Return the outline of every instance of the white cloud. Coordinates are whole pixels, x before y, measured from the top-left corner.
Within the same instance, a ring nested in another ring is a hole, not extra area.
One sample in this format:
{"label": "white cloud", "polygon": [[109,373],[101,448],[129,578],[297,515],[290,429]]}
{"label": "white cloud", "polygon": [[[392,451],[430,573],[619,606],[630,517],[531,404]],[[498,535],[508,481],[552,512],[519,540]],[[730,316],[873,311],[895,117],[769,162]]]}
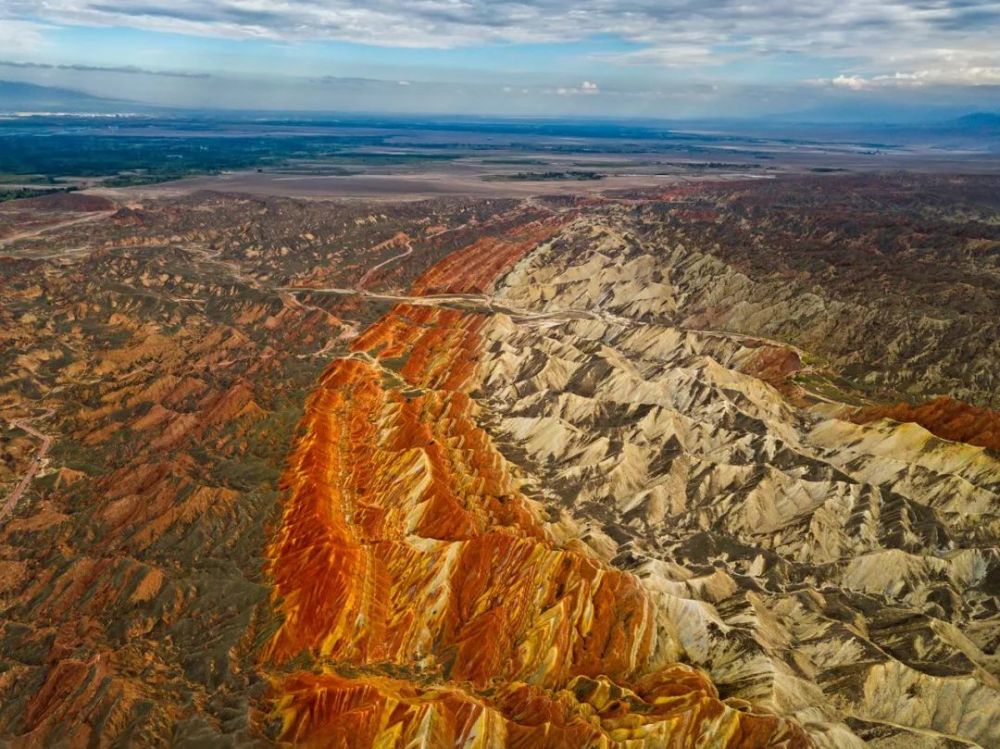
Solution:
{"label": "white cloud", "polygon": [[925,87],[963,87],[1000,86],[1000,56],[972,48],[964,49],[938,48],[936,49],[906,50],[889,55],[882,67],[894,66],[888,70],[880,70],[875,66],[842,73],[831,79],[814,81],[814,83],[852,90],[895,89],[915,89]]}
{"label": "white cloud", "polygon": [[[894,86],[995,85],[1000,64],[1000,3],[995,0],[815,0],[778,6],[771,0],[577,0],[573,3],[556,0],[83,0],[81,0],[0,0],[0,48],[6,57],[26,55],[44,41],[38,23],[118,26],[232,38],[264,38],[290,42],[328,40],[405,47],[453,47],[494,43],[569,42],[600,36],[620,37],[633,45],[628,51],[596,55],[593,61],[619,66],[643,65],[684,70],[716,69],[721,65],[759,59],[824,61],[830,71],[824,85],[851,90]],[[562,88],[561,96],[600,92],[593,80]]]}
{"label": "white cloud", "polygon": [[[46,26],[34,22],[3,18],[2,11],[0,11],[0,48],[5,56],[34,56],[45,49],[48,45],[45,36]],[[2,0],[0,0],[0,9],[2,9]]]}
{"label": "white cloud", "polygon": [[671,43],[667,46],[660,46],[622,53],[594,55],[595,60],[612,64],[631,66],[646,66],[670,68],[681,68],[705,66],[717,66],[732,59],[732,55],[715,52],[707,45]]}
{"label": "white cloud", "polygon": [[58,22],[109,24],[227,36],[262,37],[290,40],[326,38],[387,45],[439,47],[492,42],[568,41],[600,35],[618,35],[648,48],[631,53],[635,59],[669,65],[676,61],[706,59],[715,45],[730,44],[758,51],[813,50],[820,52],[868,48],[871,54],[893,37],[962,39],[968,35],[994,35],[1000,22],[1000,5],[994,0],[896,0],[874,3],[869,0],[815,0],[778,7],[770,0],[578,0],[573,3],[550,0],[317,0],[69,0],[0,0],[0,18],[41,17]]}
{"label": "white cloud", "polygon": [[917,88],[927,86],[1000,86],[1000,67],[974,67],[968,68],[939,69],[876,75],[868,77],[840,75],[828,81],[833,87],[861,90],[899,88]]}
{"label": "white cloud", "polygon": [[578,87],[560,87],[555,90],[555,93],[560,96],[593,95],[600,93],[600,90],[597,84],[591,81],[583,81]]}
{"label": "white cloud", "polygon": [[851,89],[852,90],[861,90],[870,87],[870,81],[860,76],[846,76],[842,74],[832,79],[830,82],[834,87]]}

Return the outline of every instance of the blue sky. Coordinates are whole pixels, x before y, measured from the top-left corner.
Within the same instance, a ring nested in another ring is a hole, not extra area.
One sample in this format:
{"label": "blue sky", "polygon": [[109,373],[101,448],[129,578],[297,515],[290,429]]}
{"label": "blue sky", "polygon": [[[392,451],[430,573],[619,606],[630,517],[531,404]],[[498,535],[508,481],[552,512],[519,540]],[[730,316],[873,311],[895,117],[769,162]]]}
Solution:
{"label": "blue sky", "polygon": [[971,0],[904,0],[877,4],[861,0],[808,0],[780,5],[762,0],[517,0],[370,0],[365,4],[337,0],[0,0],[0,78],[79,88],[93,94],[168,105],[325,110],[680,117],[735,116],[817,110],[852,112],[945,108],[996,109],[1000,103],[1000,3]]}

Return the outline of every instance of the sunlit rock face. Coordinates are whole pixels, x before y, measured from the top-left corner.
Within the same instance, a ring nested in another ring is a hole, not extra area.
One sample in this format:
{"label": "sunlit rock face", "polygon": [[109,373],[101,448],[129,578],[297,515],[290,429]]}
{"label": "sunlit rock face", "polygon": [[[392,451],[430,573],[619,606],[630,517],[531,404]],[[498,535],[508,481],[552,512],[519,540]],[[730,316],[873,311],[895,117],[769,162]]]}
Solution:
{"label": "sunlit rock face", "polygon": [[[939,206],[965,178],[932,180],[919,200],[898,197],[907,179],[765,181],[596,200],[438,201],[390,206],[208,195],[150,201],[102,220],[50,229],[0,259],[0,392],[3,417],[35,428],[1,430],[0,453],[0,747],[71,746],[641,746],[996,747],[998,718],[998,402],[1000,297],[995,178],[974,211]],[[41,467],[20,498],[14,492],[35,460]],[[727,197],[733,189],[761,207],[746,211]]]}
{"label": "sunlit rock face", "polygon": [[489,289],[493,281],[525,254],[556,233],[563,222],[557,217],[514,226],[506,235],[497,237],[485,237],[458,251],[454,252],[430,268],[415,281],[412,290],[414,294],[461,293],[480,293]]}
{"label": "sunlit rock face", "polygon": [[288,498],[269,551],[275,610],[284,618],[264,655],[284,741],[320,746],[463,746],[984,747],[1000,746],[1000,623],[998,613],[1000,462],[990,442],[995,413],[936,401],[928,407],[866,408],[829,366],[799,347],[747,331],[752,315],[741,319],[740,333],[701,326],[708,282],[692,291],[693,267],[718,278],[714,301],[740,309],[743,287],[727,285],[730,271],[684,248],[652,242],[621,206],[607,206],[532,225],[499,248],[462,250],[423,274],[414,292],[448,295],[400,304],[356,339],[351,355],[332,362],[312,395],[285,477]]}
{"label": "sunlit rock face", "polygon": [[[665,656],[704,667],[723,694],[744,698],[800,720],[819,745],[894,745],[904,735],[929,746],[1000,745],[997,593],[1000,460],[980,444],[991,438],[992,413],[943,402],[916,409],[896,408],[853,419],[855,410],[801,387],[782,376],[812,374],[808,354],[766,339],[695,329],[668,321],[685,319],[687,298],[672,278],[672,264],[688,262],[682,248],[645,246],[620,211],[575,222],[555,243],[523,260],[498,288],[499,300],[523,314],[496,317],[482,331],[486,351],[474,391],[493,415],[489,432],[527,475],[525,491],[562,512],[566,524],[603,559],[638,576],[652,597],[661,646],[678,647]],[[587,309],[586,320],[569,313]]]}
{"label": "sunlit rock face", "polygon": [[740,700],[722,701],[706,673],[675,661],[681,646],[659,622],[654,596],[636,575],[608,564],[552,515],[552,510],[522,493],[519,472],[495,447],[480,423],[489,416],[467,392],[487,356],[482,330],[492,323],[483,315],[401,304],[355,342],[355,354],[332,363],[309,401],[298,444],[285,477],[289,498],[270,552],[276,606],[285,619],[267,649],[284,741],[325,746],[513,746],[536,747],[618,746],[681,747],[703,742],[720,747],[809,746],[799,725]]}
{"label": "sunlit rock face", "polygon": [[1000,450],[1000,412],[974,406],[946,397],[940,397],[921,404],[900,403],[892,406],[871,407],[862,409],[855,415],[854,420],[859,423],[869,423],[883,418],[903,422],[916,423],[942,439],[965,442],[974,445],[989,448],[995,451]]}

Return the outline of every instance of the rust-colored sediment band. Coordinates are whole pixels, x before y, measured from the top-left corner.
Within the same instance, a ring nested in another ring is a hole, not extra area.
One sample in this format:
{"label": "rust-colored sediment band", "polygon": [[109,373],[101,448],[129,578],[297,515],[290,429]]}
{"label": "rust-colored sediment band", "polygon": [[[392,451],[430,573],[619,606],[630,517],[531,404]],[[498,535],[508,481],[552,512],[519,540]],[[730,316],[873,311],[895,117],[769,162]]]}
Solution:
{"label": "rust-colored sediment band", "polygon": [[904,403],[888,406],[878,406],[862,409],[852,418],[856,423],[863,424],[886,418],[901,422],[917,423],[939,438],[1000,450],[1000,411],[977,407],[945,396],[933,400],[914,405]]}
{"label": "rust-colored sediment band", "polygon": [[[355,341],[353,356],[334,360],[311,396],[284,479],[287,494],[280,526],[268,550],[275,605],[285,620],[265,651],[283,727],[282,740],[304,745],[340,747],[401,746],[422,737],[424,746],[607,747],[628,739],[645,739],[650,747],[687,747],[710,735],[719,747],[809,746],[802,729],[775,716],[749,713],[722,702],[707,676],[687,666],[651,667],[656,632],[652,604],[636,577],[603,564],[581,547],[559,547],[547,534],[537,510],[520,491],[511,468],[476,422],[477,406],[468,393],[480,352],[483,316],[430,307],[399,305]],[[289,672],[288,662],[304,653],[314,668]],[[482,288],[483,276],[459,281],[459,288]]]}
{"label": "rust-colored sediment band", "polygon": [[493,282],[513,266],[518,260],[543,242],[553,237],[565,222],[565,218],[554,217],[543,221],[536,221],[517,227],[503,237],[485,237],[470,245],[449,255],[422,274],[413,285],[412,294],[419,295],[446,293],[482,293],[488,291]]}

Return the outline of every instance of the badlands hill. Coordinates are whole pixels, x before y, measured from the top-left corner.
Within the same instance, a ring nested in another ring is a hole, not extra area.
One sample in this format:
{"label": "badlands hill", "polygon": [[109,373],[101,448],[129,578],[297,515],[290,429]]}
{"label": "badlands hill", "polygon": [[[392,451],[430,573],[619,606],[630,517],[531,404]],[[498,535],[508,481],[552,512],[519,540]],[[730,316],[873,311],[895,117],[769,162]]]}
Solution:
{"label": "badlands hill", "polygon": [[805,177],[687,185],[668,191],[583,199],[438,201],[371,206],[203,194],[133,203],[0,208],[0,405],[8,422],[0,468],[0,740],[19,747],[46,745],[604,747],[992,747],[1000,745],[1000,455],[997,442],[1000,321],[1000,181],[989,177]]}

